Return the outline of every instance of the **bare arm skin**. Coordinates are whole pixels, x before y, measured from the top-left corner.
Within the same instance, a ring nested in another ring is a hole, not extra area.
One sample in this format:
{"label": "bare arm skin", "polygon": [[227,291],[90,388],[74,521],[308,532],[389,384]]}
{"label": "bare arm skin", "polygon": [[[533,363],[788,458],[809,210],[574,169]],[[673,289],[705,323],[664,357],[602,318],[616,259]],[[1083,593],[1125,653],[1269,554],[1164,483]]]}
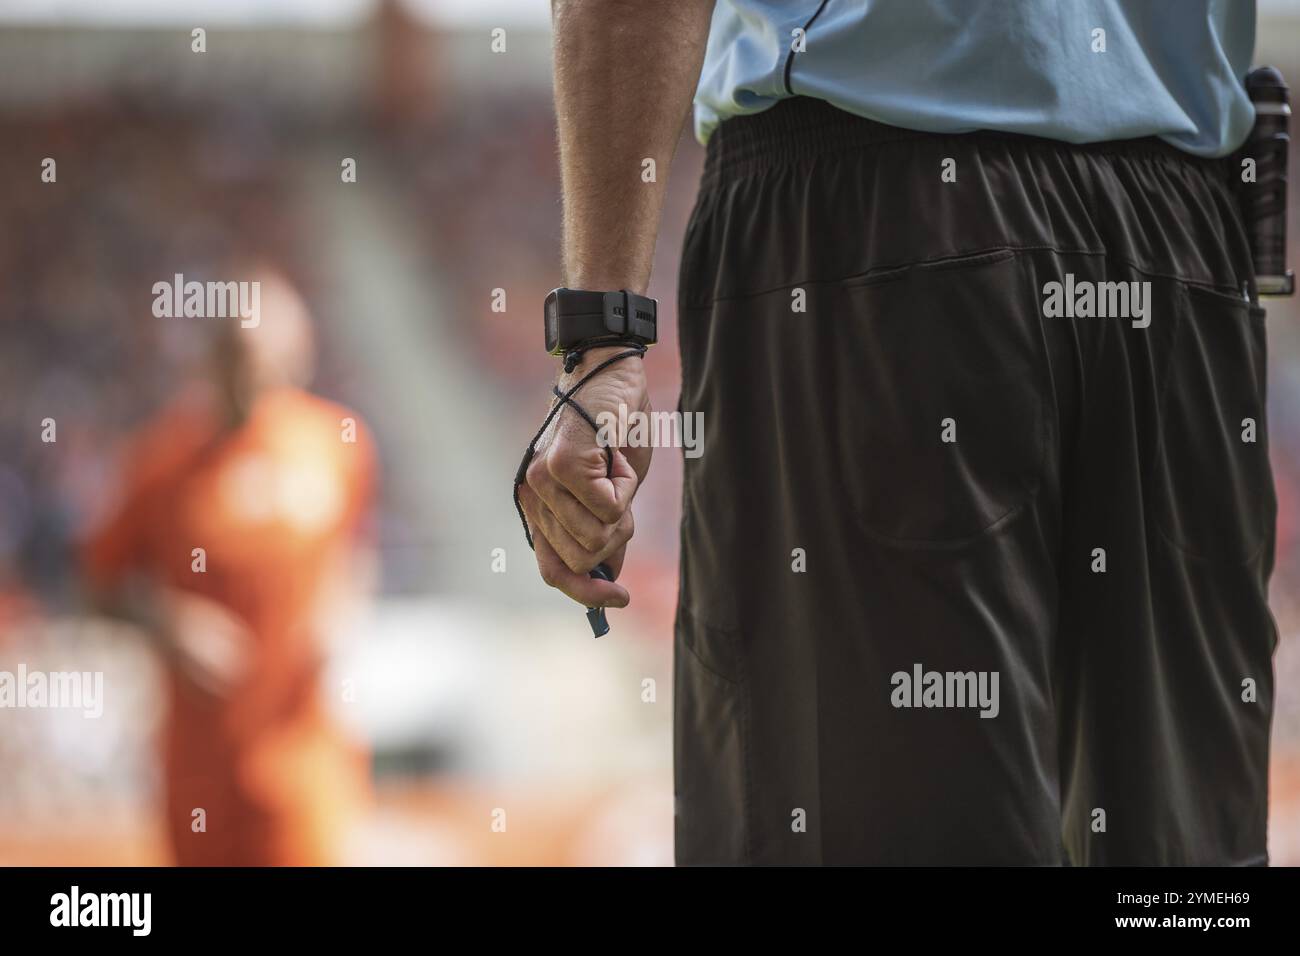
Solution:
{"label": "bare arm skin", "polygon": [[[697,0],[555,0],[553,8],[555,93],[564,206],[564,261],[567,284],[574,288],[619,289],[645,293],[669,170],[690,107],[702,64],[713,2]],[[651,157],[657,164],[657,183],[642,182],[642,162]]]}
{"label": "bare arm skin", "polygon": [[[646,292],[669,169],[690,108],[704,55],[714,0],[553,0],[555,90],[564,209],[564,285],[573,288]],[[651,448],[615,449],[613,475],[607,477],[605,454],[589,425],[567,408],[539,443],[520,498],[535,538],[537,563],[544,580],[584,606],[626,606],[631,597],[621,585],[588,578],[587,571],[604,561],[618,575],[633,528],[630,504],[650,465]],[[575,398],[596,418],[625,404],[629,411],[650,411],[643,362],[633,357],[615,364],[585,385]],[[560,377],[563,389],[618,349],[589,351],[573,374]],[[655,160],[655,182],[643,181],[645,159]]]}

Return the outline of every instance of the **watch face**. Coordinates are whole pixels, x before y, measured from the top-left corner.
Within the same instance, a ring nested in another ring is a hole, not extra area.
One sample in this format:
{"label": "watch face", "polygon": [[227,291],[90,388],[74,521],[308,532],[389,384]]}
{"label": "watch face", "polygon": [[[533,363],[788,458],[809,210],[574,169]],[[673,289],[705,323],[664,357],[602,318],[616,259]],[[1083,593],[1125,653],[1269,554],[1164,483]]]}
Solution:
{"label": "watch face", "polygon": [[553,353],[558,347],[557,296],[557,292],[553,291],[547,297],[544,307],[544,319],[545,345],[548,353]]}

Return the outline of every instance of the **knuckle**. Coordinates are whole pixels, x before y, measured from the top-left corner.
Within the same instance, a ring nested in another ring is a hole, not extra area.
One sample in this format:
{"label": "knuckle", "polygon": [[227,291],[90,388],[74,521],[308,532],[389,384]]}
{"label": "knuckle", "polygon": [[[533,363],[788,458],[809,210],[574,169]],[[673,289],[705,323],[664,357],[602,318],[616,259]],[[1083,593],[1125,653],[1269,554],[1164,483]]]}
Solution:
{"label": "knuckle", "polygon": [[544,462],[547,474],[556,481],[562,481],[564,475],[572,472],[574,459],[572,454],[566,452],[564,444],[557,442],[551,449]]}
{"label": "knuckle", "polygon": [[536,500],[536,495],[532,488],[528,485],[525,477],[525,482],[519,486],[519,501],[521,506],[527,515],[531,516]]}
{"label": "knuckle", "polygon": [[539,573],[543,582],[554,589],[559,587],[560,577],[558,569],[548,562],[544,563],[539,563]]}
{"label": "knuckle", "polygon": [[528,467],[525,473],[526,482],[528,487],[533,490],[538,490],[543,482],[549,479],[550,472],[544,459],[534,458]]}

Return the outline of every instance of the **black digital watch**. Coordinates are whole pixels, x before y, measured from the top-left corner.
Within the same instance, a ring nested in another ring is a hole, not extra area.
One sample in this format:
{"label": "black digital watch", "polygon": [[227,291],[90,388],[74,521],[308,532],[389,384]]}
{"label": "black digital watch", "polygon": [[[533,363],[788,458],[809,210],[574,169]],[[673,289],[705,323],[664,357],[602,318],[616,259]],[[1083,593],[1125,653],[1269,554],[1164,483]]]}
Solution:
{"label": "black digital watch", "polygon": [[592,340],[608,339],[612,342],[633,342],[648,346],[657,342],[657,303],[655,299],[622,290],[605,292],[556,288],[547,295],[544,308],[545,342],[547,353],[560,356],[582,343]]}

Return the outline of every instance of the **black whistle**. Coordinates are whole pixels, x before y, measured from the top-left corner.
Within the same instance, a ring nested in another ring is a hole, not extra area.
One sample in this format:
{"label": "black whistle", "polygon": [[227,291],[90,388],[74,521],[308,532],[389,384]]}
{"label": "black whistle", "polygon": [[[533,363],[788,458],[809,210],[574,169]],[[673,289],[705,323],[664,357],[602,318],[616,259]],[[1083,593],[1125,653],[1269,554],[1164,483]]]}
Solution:
{"label": "black whistle", "polygon": [[[610,628],[606,619],[605,608],[601,607],[591,607],[586,610],[587,619],[592,629],[594,638],[598,638],[608,633]],[[589,572],[589,577],[612,582],[614,579],[612,571],[606,564],[602,563]]]}

